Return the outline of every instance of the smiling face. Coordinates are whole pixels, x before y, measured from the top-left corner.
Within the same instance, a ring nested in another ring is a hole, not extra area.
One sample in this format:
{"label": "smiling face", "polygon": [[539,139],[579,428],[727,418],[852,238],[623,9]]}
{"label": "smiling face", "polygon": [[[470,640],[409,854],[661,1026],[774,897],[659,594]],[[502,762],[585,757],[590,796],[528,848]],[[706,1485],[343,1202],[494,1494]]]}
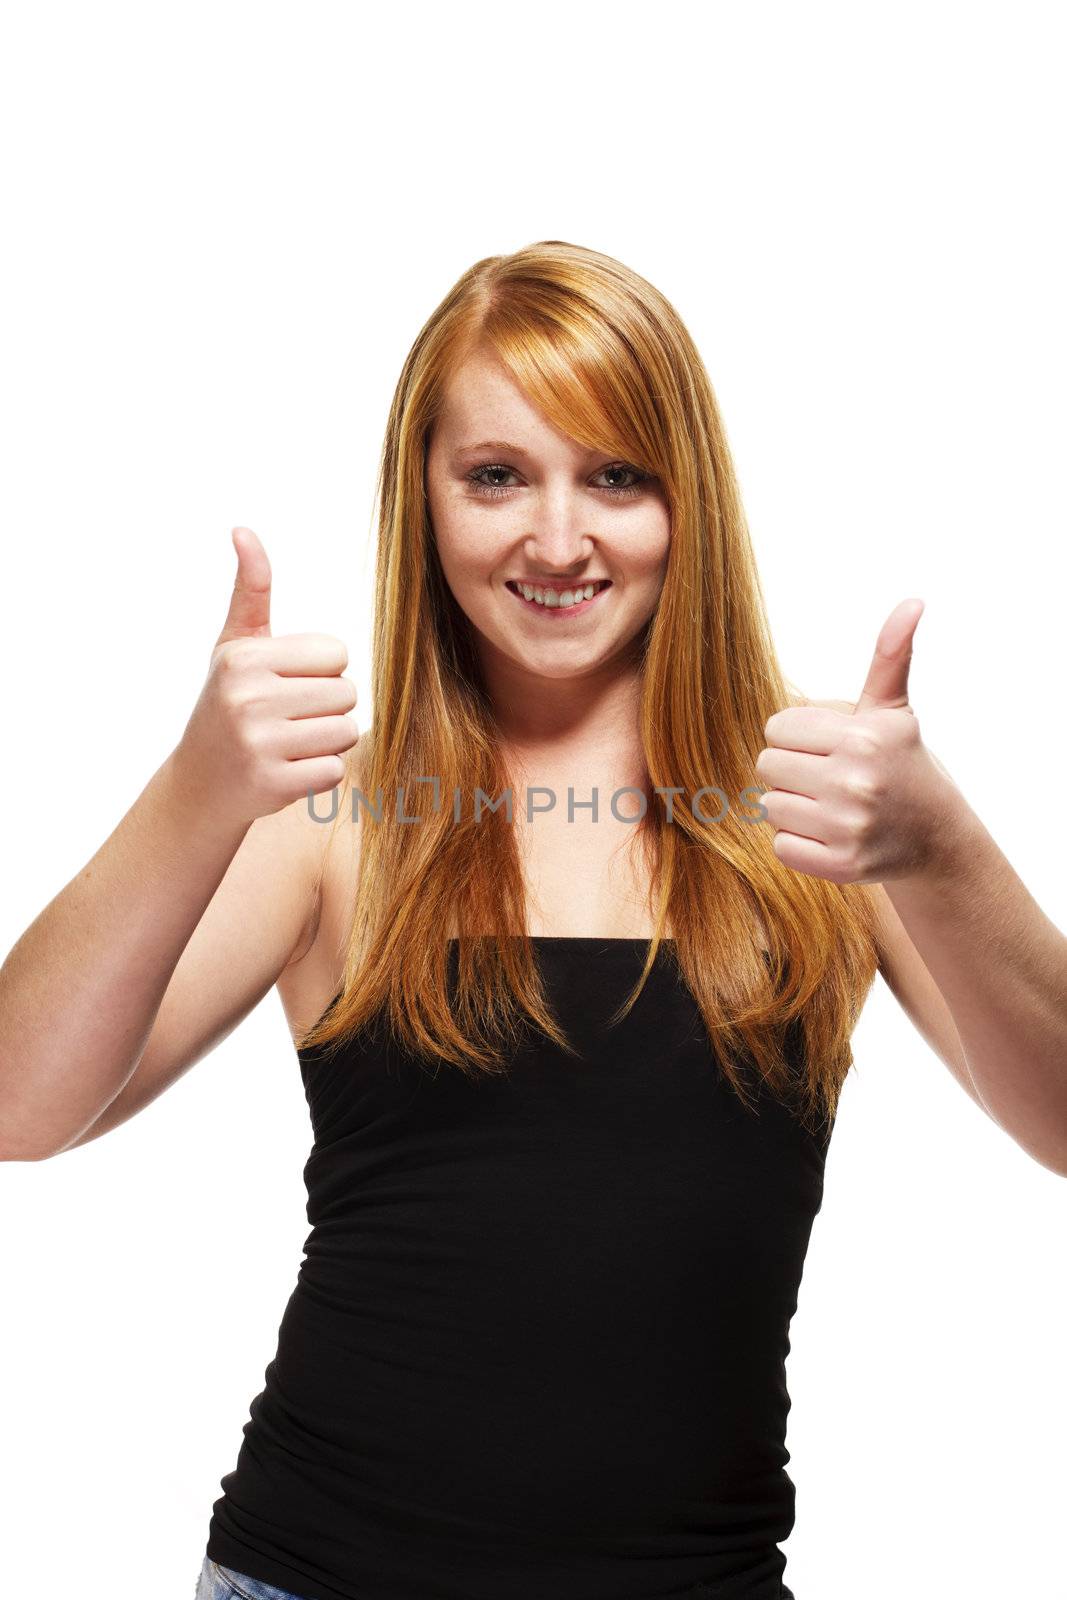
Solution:
{"label": "smiling face", "polygon": [[[476,353],[452,374],[427,454],[426,479],[430,516],[442,568],[451,592],[473,626],[489,679],[503,677],[514,691],[517,677],[559,681],[596,674],[628,661],[628,650],[654,611],[663,585],[670,540],[670,512],[661,483],[619,458],[582,446],[558,431],[530,403],[492,353]],[[593,596],[570,604],[593,583]]]}

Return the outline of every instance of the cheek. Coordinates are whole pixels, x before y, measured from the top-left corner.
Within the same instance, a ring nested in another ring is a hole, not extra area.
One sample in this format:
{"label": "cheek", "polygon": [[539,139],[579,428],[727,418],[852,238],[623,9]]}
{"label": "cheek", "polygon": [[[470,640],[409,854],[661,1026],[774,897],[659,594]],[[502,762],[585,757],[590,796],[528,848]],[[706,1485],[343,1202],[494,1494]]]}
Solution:
{"label": "cheek", "polygon": [[635,549],[632,558],[632,571],[642,579],[660,589],[666,575],[670,546],[670,525],[665,519],[648,530],[646,536]]}
{"label": "cheek", "polygon": [[451,587],[458,589],[482,582],[492,574],[501,559],[505,545],[488,525],[464,516],[461,511],[446,509],[444,515],[433,521],[435,541],[442,568]]}

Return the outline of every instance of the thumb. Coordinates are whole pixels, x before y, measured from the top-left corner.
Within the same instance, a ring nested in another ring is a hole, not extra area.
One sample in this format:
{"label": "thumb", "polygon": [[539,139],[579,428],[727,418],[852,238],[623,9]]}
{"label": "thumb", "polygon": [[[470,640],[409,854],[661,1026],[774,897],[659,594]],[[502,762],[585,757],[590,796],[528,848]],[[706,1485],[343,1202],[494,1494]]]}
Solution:
{"label": "thumb", "polygon": [[858,712],[876,708],[904,708],[908,706],[908,676],[912,653],[913,634],[926,604],[920,599],[909,599],[899,603],[884,624],[877,639],[874,654],[864,687],[854,709]]}
{"label": "thumb", "polygon": [[227,616],[217,644],[239,637],[270,636],[271,569],[268,557],[258,537],[249,528],[237,527],[230,532],[238,557],[238,567]]}

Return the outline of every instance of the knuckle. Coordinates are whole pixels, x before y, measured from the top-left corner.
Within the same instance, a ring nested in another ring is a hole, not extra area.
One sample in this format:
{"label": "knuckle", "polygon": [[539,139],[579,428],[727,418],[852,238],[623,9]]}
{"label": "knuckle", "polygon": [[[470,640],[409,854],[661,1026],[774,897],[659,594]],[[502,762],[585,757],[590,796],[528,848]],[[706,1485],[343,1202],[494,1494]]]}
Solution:
{"label": "knuckle", "polygon": [[255,652],[248,647],[255,642],[247,639],[228,640],[217,646],[215,658],[217,669],[222,675],[229,677],[244,671],[250,664]]}
{"label": "knuckle", "polygon": [[870,774],[863,772],[847,772],[842,779],[842,788],[845,795],[851,800],[862,806],[868,805],[877,798],[878,788],[877,780]]}
{"label": "knuckle", "polygon": [[846,848],[856,848],[866,843],[871,835],[872,821],[869,813],[865,809],[851,810],[847,815],[845,821],[844,835]]}
{"label": "knuckle", "polygon": [[259,762],[267,753],[268,743],[266,731],[258,721],[243,718],[239,721],[235,730],[235,737],[238,747],[245,757]]}
{"label": "knuckle", "polygon": [[252,714],[259,698],[246,680],[236,680],[224,685],[223,698],[231,719],[239,730],[247,729],[252,724]]}
{"label": "knuckle", "polygon": [[879,753],[880,747],[875,735],[869,731],[861,729],[851,729],[846,734],[839,748],[846,753],[864,760],[872,759]]}

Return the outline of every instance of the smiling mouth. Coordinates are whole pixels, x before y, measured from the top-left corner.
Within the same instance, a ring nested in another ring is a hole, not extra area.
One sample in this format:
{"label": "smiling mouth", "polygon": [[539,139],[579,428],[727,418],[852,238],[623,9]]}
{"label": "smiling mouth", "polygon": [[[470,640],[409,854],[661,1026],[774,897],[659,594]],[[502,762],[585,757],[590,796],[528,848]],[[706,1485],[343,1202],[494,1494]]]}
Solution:
{"label": "smiling mouth", "polygon": [[535,585],[520,584],[513,580],[508,580],[505,586],[527,608],[555,617],[586,612],[611,585],[611,580],[596,580],[589,583],[559,588],[539,584]]}

